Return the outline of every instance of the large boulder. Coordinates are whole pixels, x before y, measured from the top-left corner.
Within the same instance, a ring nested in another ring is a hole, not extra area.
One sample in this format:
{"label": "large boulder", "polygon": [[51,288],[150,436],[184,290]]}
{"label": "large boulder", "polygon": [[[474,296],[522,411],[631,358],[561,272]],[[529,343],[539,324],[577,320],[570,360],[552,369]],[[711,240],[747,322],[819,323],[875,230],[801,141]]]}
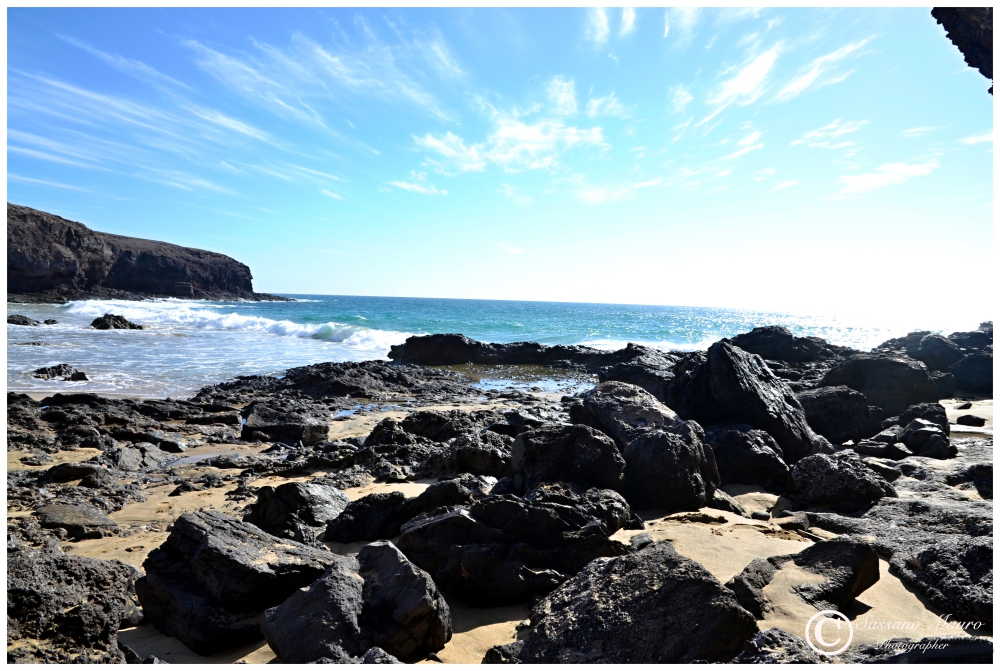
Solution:
{"label": "large boulder", "polygon": [[276,487],[266,486],[259,488],[257,501],[248,507],[243,519],[272,535],[311,544],[316,538],[315,527],[323,527],[338,516],[350,503],[350,499],[340,490],[335,487],[318,483],[293,482],[283,484]]}
{"label": "large boulder", "polygon": [[112,533],[118,529],[118,524],[94,506],[87,504],[67,504],[57,503],[39,507],[35,512],[41,527],[47,529],[64,529],[71,539],[78,540],[93,538],[101,538]]}
{"label": "large boulder", "polygon": [[443,473],[466,473],[496,477],[496,478],[513,477],[514,471],[511,459],[512,437],[490,430],[475,434],[465,434],[454,439],[439,459],[438,468]]}
{"label": "large boulder", "polygon": [[65,554],[57,548],[34,549],[21,545],[8,543],[6,558],[7,586],[7,619],[8,663],[124,663],[124,657],[118,646],[117,631],[130,616],[134,625],[141,617],[131,595],[134,583],[140,574],[135,568],[116,560],[103,560]]}
{"label": "large boulder", "polygon": [[759,633],[731,663],[736,664],[819,664],[823,662],[823,658],[804,640],[779,628],[772,628]]}
{"label": "large boulder", "polygon": [[276,538],[251,525],[214,511],[185,513],[177,519],[166,541],[149,554],[143,565],[146,575],[136,583],[136,592],[149,621],[163,633],[177,638],[198,654],[207,655],[262,638],[257,619],[263,610],[281,603],[298,590],[315,582],[335,560],[331,553],[288,540]]}
{"label": "large boulder", "polygon": [[346,543],[363,540],[370,541],[391,538],[399,534],[401,525],[416,516],[442,507],[469,504],[475,499],[488,494],[493,482],[490,478],[465,474],[458,478],[438,482],[430,486],[416,497],[407,497],[400,492],[373,493],[349,503],[344,510],[329,523],[324,536],[325,540]]}
{"label": "large boulder", "polygon": [[262,434],[267,441],[279,441],[294,445],[300,442],[304,445],[312,445],[328,438],[330,427],[329,422],[311,415],[307,409],[272,407],[262,402],[256,402],[244,409],[245,421],[241,434],[244,440],[253,440]]}
{"label": "large boulder", "polygon": [[816,581],[799,584],[794,588],[794,596],[805,601],[819,610],[829,609],[841,611],[854,599],[878,581],[880,576],[878,555],[871,544],[854,539],[837,539],[818,542],[797,554],[754,559],[743,571],[726,583],[726,587],[732,590],[740,604],[759,619],[763,619],[773,608],[763,589],[784,569],[802,570],[817,577]]}
{"label": "large boulder", "polygon": [[805,412],[789,386],[769,369],[759,355],[751,354],[724,340],[712,345],[702,361],[697,354],[678,364],[670,391],[668,402],[683,418],[695,420],[703,425],[726,423],[742,423],[767,432],[778,442],[788,463],[793,463],[806,456],[833,450],[827,440],[813,432],[807,422]]}
{"label": "large boulder", "polygon": [[639,355],[626,361],[601,368],[598,372],[598,382],[616,381],[638,386],[651,394],[662,403],[666,400],[667,388],[674,376],[672,368],[680,357],[676,354],[666,352],[629,343],[626,350],[635,350]]}
{"label": "large boulder", "polygon": [[107,313],[100,317],[96,318],[92,321],[91,326],[96,329],[101,330],[142,330],[143,326],[134,323],[122,316]]}
{"label": "large boulder", "polygon": [[855,452],[848,450],[831,455],[813,455],[799,461],[792,470],[792,475],[800,497],[808,503],[824,505],[837,510],[854,511],[868,508],[884,496],[897,497],[894,488],[880,475],[865,464]]}
{"label": "large boulder", "polygon": [[950,423],[945,408],[939,403],[921,403],[909,407],[900,415],[885,419],[882,424],[883,428],[887,429],[897,425],[902,429],[915,419],[922,419],[937,425],[945,436],[950,436]]}
{"label": "large boulder", "polygon": [[948,369],[955,377],[955,387],[962,390],[984,394],[992,394],[992,379],[993,375],[992,360],[992,351],[979,353],[975,352],[967,355]]}
{"label": "large boulder", "polygon": [[854,355],[832,368],[821,380],[820,386],[846,386],[863,394],[871,404],[881,407],[886,416],[898,415],[914,404],[938,401],[937,389],[923,363],[903,357],[863,353]]}
{"label": "large boulder", "polygon": [[625,468],[624,494],[629,501],[642,506],[660,508],[672,512],[698,509],[708,505],[720,483],[716,460],[711,447],[704,442],[704,433],[696,422],[686,422],[683,427],[672,432],[660,430],[649,431],[632,440],[624,450]]}
{"label": "large boulder", "polygon": [[23,315],[12,314],[7,316],[7,324],[22,326],[36,326],[40,325],[40,322]]}
{"label": "large boulder", "polygon": [[896,441],[903,444],[915,455],[941,459],[953,458],[957,453],[957,448],[951,444],[947,435],[943,432],[938,424],[923,419],[917,418],[905,426]]}
{"label": "large boulder", "polygon": [[708,428],[705,434],[705,443],[711,446],[714,455],[722,485],[738,484],[759,485],[770,491],[781,493],[788,493],[795,489],[789,466],[784,460],[781,448],[771,436],[765,432],[745,425],[728,426],[721,425]]}
{"label": "large boulder", "polygon": [[572,425],[568,426],[551,424],[518,435],[513,444],[511,458],[515,474],[523,479],[526,486],[544,482],[571,482],[621,491],[625,478],[625,463],[614,441],[603,433],[588,426]]}
{"label": "large boulder", "polygon": [[440,588],[474,605],[500,605],[526,601],[534,594],[545,594],[596,557],[621,555],[628,552],[628,547],[608,537],[630,522],[631,510],[622,496],[611,490],[556,484],[544,484],[530,489],[521,497],[511,494],[491,495],[468,506],[446,507],[415,517],[401,527],[400,548],[410,560],[429,573]]}
{"label": "large boulder", "polygon": [[367,545],[356,557],[337,557],[331,567],[311,586],[297,592],[281,605],[267,610],[261,620],[261,628],[270,646],[282,662],[300,664],[328,660],[339,662],[357,661],[376,648],[404,661],[416,661],[443,648],[452,633],[450,610],[431,578],[411,563],[388,541]]}
{"label": "large boulder", "polygon": [[804,410],[810,427],[817,433],[826,438],[833,444],[840,444],[850,441],[856,442],[877,434],[882,428],[882,409],[876,406],[869,405],[864,395],[845,386],[828,386],[800,392],[797,397]]}
{"label": "large boulder", "polygon": [[761,356],[763,359],[797,363],[821,361],[840,357],[848,349],[831,345],[821,338],[815,337],[796,337],[785,327],[770,325],[772,326],[756,327],[750,332],[737,335],[731,340],[732,344],[747,352]]}
{"label": "large boulder", "polygon": [[597,559],[543,600],[532,610],[530,626],[515,659],[522,663],[689,663],[697,661],[724,662],[731,660],[758,631],[752,615],[739,606],[733,594],[699,564],[676,553],[669,542],[663,541],[626,556]]}
{"label": "large boulder", "polygon": [[574,423],[585,424],[598,429],[611,437],[622,451],[633,440],[648,431],[659,429],[668,431],[682,427],[684,423],[678,415],[647,391],[634,385],[621,382],[610,381],[601,383],[583,394],[581,403],[570,407],[571,418]]}
{"label": "large boulder", "polygon": [[48,380],[57,379],[61,379],[65,381],[89,381],[85,373],[76,369],[68,364],[58,364],[58,365],[39,368],[32,373],[32,377]]}

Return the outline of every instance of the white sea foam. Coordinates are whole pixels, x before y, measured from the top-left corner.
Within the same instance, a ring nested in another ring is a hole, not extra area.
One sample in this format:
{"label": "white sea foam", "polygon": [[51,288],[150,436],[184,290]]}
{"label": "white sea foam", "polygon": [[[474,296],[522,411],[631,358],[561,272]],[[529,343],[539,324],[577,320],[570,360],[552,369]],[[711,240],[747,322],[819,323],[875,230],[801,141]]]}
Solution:
{"label": "white sea foam", "polygon": [[234,312],[221,312],[218,305],[198,301],[186,301],[178,299],[163,299],[151,301],[90,300],[71,303],[67,309],[68,313],[88,318],[101,316],[109,312],[123,316],[131,321],[155,328],[183,327],[204,330],[240,331],[281,336],[308,338],[341,344],[365,350],[388,350],[389,346],[402,343],[411,333],[382,330],[332,322],[305,324]]}

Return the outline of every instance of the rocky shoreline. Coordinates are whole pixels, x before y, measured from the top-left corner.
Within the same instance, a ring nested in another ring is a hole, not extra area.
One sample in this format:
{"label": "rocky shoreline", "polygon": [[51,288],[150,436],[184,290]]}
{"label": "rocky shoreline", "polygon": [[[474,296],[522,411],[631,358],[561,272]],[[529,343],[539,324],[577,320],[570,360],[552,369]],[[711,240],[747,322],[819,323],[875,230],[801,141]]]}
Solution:
{"label": "rocky shoreline", "polygon": [[[992,661],[992,323],[976,331],[947,336],[916,332],[864,353],[765,326],[696,352],[666,352],[635,345],[610,353],[583,347],[480,343],[456,334],[416,337],[391,349],[391,362],[325,363],[289,369],[284,376],[247,376],[207,387],[189,399],[138,400],[63,393],[40,399],[8,392],[8,662],[416,662],[555,663]],[[593,388],[573,394],[483,389],[462,370],[468,367],[540,366],[594,380]],[[854,623],[855,642],[838,657],[821,656],[803,639],[808,618],[826,608],[840,611]],[[917,624],[905,631],[870,624],[900,618]]]}

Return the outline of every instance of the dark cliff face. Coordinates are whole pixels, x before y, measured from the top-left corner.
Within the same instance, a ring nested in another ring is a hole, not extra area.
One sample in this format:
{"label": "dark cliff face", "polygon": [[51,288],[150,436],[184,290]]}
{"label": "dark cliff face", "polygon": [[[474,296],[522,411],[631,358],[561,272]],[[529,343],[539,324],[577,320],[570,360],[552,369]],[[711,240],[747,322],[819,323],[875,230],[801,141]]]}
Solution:
{"label": "dark cliff face", "polygon": [[217,299],[261,299],[263,295],[253,293],[251,269],[226,255],[156,241],[96,232],[79,223],[33,209],[8,203],[7,254],[7,294],[36,295],[66,299],[112,296],[149,295]]}
{"label": "dark cliff face", "polygon": [[[991,80],[993,79],[993,40],[992,7],[937,7],[932,9],[932,15],[944,28],[948,37],[963,54],[968,65],[978,69],[982,75]],[[992,94],[992,85],[989,92]]]}

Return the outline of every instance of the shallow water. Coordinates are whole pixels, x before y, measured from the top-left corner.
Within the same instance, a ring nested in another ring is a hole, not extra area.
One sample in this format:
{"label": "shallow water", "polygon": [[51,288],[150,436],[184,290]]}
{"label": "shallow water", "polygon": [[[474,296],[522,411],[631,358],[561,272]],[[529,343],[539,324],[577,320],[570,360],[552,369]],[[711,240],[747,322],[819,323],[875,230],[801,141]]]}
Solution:
{"label": "shallow water", "polygon": [[[917,316],[912,323],[864,323],[836,318],[709,308],[468,300],[331,296],[294,296],[295,302],[229,302],[170,299],[143,301],[93,300],[60,305],[7,305],[8,314],[24,314],[37,320],[57,319],[58,325],[37,327],[7,326],[8,390],[41,392],[80,391],[153,397],[187,397],[203,386],[241,375],[279,374],[288,368],[317,362],[385,359],[391,345],[401,343],[412,334],[461,333],[488,342],[535,341],[550,344],[583,344],[613,350],[633,341],[666,349],[699,350],[716,341],[767,324],[782,324],[798,335],[816,335],[838,344],[867,350],[885,340],[919,328],[944,332],[976,328],[974,323],[921,323]],[[31,370],[64,362],[86,372],[90,382],[42,381],[29,376]],[[110,311],[148,327],[141,331],[99,331],[89,328],[90,321]],[[478,380],[483,389],[525,385],[525,380]]]}

